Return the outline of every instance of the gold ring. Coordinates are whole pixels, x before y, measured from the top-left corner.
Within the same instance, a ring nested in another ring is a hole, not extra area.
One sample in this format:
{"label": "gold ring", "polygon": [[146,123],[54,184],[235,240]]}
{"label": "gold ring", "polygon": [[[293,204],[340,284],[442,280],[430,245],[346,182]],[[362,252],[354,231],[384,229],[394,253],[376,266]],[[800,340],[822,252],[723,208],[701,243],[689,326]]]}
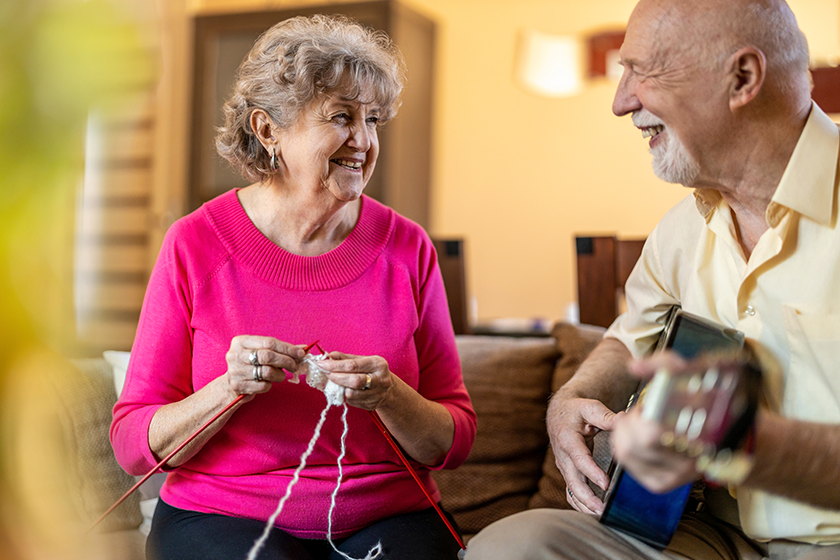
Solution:
{"label": "gold ring", "polygon": [[370,374],[366,374],[366,382],[362,389],[362,390],[366,390],[370,389],[372,380],[372,376]]}

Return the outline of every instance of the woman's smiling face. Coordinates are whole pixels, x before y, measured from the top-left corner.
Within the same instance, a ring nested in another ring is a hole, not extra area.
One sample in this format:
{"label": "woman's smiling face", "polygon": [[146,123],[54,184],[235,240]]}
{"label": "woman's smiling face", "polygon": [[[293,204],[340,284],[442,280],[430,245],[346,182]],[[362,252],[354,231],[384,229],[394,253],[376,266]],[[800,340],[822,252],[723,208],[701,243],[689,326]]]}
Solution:
{"label": "woman's smiling face", "polygon": [[374,170],[379,150],[377,127],[380,111],[377,104],[360,101],[366,98],[364,94],[357,99],[348,99],[338,94],[330,94],[315,99],[303,112],[295,124],[280,132],[278,156],[281,161],[281,176],[284,183],[300,188],[325,190],[341,202],[349,202],[359,198]]}

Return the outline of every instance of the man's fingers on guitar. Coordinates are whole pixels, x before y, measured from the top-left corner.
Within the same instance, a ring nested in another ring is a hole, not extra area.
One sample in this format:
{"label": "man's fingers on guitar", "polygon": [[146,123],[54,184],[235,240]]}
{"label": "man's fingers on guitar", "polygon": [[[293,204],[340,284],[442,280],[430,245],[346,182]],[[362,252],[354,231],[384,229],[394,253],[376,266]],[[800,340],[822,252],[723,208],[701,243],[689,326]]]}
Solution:
{"label": "man's fingers on guitar", "polygon": [[598,498],[593,495],[592,497],[587,500],[587,502],[582,503],[582,511],[594,515],[600,515],[603,511],[603,505]]}
{"label": "man's fingers on guitar", "polygon": [[581,417],[586,424],[590,425],[589,430],[593,427],[598,429],[592,431],[592,436],[599,430],[611,431],[615,413],[599,401],[590,399],[581,399],[582,406],[579,408]]}
{"label": "man's fingers on guitar", "polygon": [[601,502],[594,496],[586,482],[582,482],[574,485],[574,489],[571,484],[567,489],[567,500],[574,508],[583,513],[592,514],[597,514],[596,506]]}
{"label": "man's fingers on guitar", "polygon": [[587,453],[579,453],[571,457],[575,469],[588,479],[593,481],[596,485],[605,490],[610,482],[605,472],[601,469],[587,449]]}
{"label": "man's fingers on guitar", "polygon": [[[585,480],[585,476],[581,473],[568,455],[565,455],[556,459],[556,465],[564,480],[571,481]],[[591,494],[588,485],[584,482],[579,483],[574,482],[567,486],[567,502],[579,511],[585,511],[576,504],[584,505],[580,498],[584,498],[587,491]],[[574,488],[582,488],[578,491],[585,493],[579,497],[574,494]]]}

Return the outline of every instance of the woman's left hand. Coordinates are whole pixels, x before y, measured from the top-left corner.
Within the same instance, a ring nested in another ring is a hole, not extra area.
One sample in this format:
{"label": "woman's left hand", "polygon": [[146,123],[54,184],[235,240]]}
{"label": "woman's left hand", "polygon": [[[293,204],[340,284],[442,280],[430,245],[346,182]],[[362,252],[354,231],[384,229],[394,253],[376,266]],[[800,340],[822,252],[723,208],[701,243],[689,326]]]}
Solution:
{"label": "woman's left hand", "polygon": [[317,363],[326,373],[329,380],[344,388],[345,404],[370,411],[376,411],[387,428],[408,455],[424,465],[438,465],[444,460],[454,441],[455,427],[453,417],[442,404],[427,399],[390,371],[387,361],[379,356],[358,356],[331,351],[327,358]]}
{"label": "woman's left hand", "polygon": [[368,410],[376,410],[391,397],[391,393],[393,386],[392,374],[386,360],[379,356],[359,356],[346,354],[339,352],[330,352],[326,360],[321,361],[317,364],[327,372],[328,379],[340,386],[345,387],[344,395],[345,401],[348,405]]}

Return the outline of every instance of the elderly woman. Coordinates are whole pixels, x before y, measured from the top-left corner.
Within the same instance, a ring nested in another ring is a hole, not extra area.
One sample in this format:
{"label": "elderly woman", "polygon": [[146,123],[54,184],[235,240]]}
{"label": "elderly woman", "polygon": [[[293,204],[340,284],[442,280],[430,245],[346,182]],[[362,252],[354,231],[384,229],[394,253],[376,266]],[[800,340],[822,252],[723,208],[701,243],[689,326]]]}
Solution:
{"label": "elderly woman", "polygon": [[[420,227],[362,193],[376,165],[379,148],[377,128],[395,114],[403,81],[401,56],[387,37],[343,18],[319,16],[286,20],[262,35],[239,69],[235,91],[225,107],[226,122],[217,139],[218,151],[255,184],[221,195],[171,226],[150,279],[123,393],[115,408],[111,436],[117,457],[127,472],[142,475],[200,426],[241,394],[245,398],[170,460],[148,543],[149,556],[158,560],[245,558],[288,488],[326,403],[324,394],[304,383],[288,383],[295,372],[303,372],[304,345],[315,341],[332,354],[320,364],[331,381],[342,387],[350,426],[344,443],[339,413],[330,414],[259,558],[282,559],[332,558],[328,530],[342,553],[361,558],[380,540],[386,558],[410,559],[455,558],[459,547],[367,413],[375,410],[418,470],[421,479],[439,499],[429,471],[456,467],[466,458],[475,434],[475,416],[463,383],[442,281],[431,241]],[[331,520],[328,514],[338,475],[337,460],[344,444],[343,476]]]}

